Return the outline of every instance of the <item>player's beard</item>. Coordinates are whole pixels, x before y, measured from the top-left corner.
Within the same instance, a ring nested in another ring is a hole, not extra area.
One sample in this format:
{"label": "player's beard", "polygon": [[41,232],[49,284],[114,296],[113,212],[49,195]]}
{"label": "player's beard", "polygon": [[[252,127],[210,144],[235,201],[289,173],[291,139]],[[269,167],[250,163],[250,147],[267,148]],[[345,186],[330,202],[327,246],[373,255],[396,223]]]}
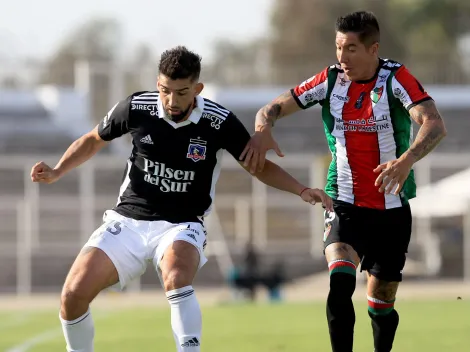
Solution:
{"label": "player's beard", "polygon": [[192,106],[192,104],[191,104],[184,110],[177,114],[171,114],[165,109],[166,114],[169,119],[174,122],[177,123],[183,120],[188,114]]}

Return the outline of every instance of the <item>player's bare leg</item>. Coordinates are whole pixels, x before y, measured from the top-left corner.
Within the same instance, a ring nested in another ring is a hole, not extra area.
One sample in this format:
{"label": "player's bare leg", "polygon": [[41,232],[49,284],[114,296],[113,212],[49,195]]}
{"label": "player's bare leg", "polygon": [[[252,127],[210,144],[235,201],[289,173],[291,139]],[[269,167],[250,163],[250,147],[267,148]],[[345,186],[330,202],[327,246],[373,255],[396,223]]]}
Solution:
{"label": "player's bare leg", "polygon": [[394,304],[399,282],[388,282],[377,278],[369,273],[368,274],[368,284],[367,288],[369,316],[372,318],[372,323],[375,352],[391,352],[395,335],[399,321],[399,316],[397,312],[394,308]]}
{"label": "player's bare leg", "polygon": [[114,265],[107,255],[100,249],[93,247],[85,247],[77,257],[68,274],[62,291],[61,298],[60,318],[64,334],[67,344],[67,351],[72,352],[93,352],[94,326],[89,306],[92,301],[98,294],[102,290],[118,282],[118,274]]}
{"label": "player's bare leg", "polygon": [[181,240],[177,240],[170,245],[166,250],[160,264],[163,282],[167,297],[171,307],[171,323],[178,351],[182,352],[184,351],[199,352],[200,348],[202,327],[202,319],[200,307],[192,287],[192,283],[197,272],[200,258],[198,249],[190,243]]}
{"label": "player's bare leg", "polygon": [[353,348],[353,340],[355,320],[355,313],[352,298],[356,285],[356,269],[359,264],[360,260],[356,252],[350,245],[343,243],[332,243],[326,247],[325,252],[326,259],[328,263],[330,276],[330,290],[327,301],[327,315],[331,344],[333,352],[352,352]]}

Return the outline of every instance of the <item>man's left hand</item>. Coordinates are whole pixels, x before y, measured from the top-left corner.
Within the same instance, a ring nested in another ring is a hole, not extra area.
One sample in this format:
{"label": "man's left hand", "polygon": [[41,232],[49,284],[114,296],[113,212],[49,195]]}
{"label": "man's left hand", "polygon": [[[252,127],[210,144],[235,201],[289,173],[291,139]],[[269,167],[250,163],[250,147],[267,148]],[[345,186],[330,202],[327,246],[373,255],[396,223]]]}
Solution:
{"label": "man's left hand", "polygon": [[333,201],[332,200],[323,190],[314,188],[308,188],[301,192],[300,196],[302,200],[313,205],[314,205],[318,202],[322,202],[323,208],[330,212],[334,211],[333,205]]}
{"label": "man's left hand", "polygon": [[[375,182],[375,186],[380,186],[379,192],[389,194],[391,193],[395,195],[398,195],[402,188],[408,176],[415,161],[413,159],[409,154],[405,154],[398,159],[387,162],[380,165],[375,169],[374,168],[374,173],[381,173],[378,177]],[[392,191],[395,189],[394,193]]]}

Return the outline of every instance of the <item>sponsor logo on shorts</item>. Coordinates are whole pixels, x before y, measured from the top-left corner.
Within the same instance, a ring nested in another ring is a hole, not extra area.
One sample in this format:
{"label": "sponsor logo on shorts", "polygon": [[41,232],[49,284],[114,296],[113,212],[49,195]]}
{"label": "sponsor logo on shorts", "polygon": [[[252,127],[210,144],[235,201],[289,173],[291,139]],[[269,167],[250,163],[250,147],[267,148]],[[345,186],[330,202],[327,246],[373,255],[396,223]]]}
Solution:
{"label": "sponsor logo on shorts", "polygon": [[325,211],[325,222],[324,220],[325,225],[324,236],[323,241],[327,241],[326,240],[329,235],[331,231],[332,226],[332,222],[335,220],[336,216],[335,212],[331,212]]}
{"label": "sponsor logo on shorts", "polygon": [[329,223],[325,225],[324,235],[323,240],[325,242],[330,233],[332,227],[331,223]]}
{"label": "sponsor logo on shorts", "polygon": [[191,228],[191,225],[186,225],[188,226],[184,228],[180,228],[179,230],[180,232],[183,231],[188,231],[193,233],[199,236],[200,235],[198,230]]}

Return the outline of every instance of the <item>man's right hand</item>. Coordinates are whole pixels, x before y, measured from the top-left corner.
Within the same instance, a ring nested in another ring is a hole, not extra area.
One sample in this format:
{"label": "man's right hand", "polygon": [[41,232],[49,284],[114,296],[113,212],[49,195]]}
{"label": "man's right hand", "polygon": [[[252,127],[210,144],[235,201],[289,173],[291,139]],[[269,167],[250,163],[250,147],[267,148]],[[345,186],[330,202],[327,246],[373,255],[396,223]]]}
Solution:
{"label": "man's right hand", "polygon": [[279,157],[283,157],[284,155],[281,151],[278,145],[274,139],[271,133],[271,127],[266,126],[260,130],[255,132],[247,144],[240,157],[239,160],[244,161],[244,167],[250,167],[250,172],[253,174],[257,172],[261,172],[264,167],[266,154],[268,150],[274,150]]}
{"label": "man's right hand", "polygon": [[36,163],[32,168],[31,173],[31,180],[34,182],[50,184],[56,182],[60,177],[58,170],[53,169],[45,163],[41,161],[41,162]]}

